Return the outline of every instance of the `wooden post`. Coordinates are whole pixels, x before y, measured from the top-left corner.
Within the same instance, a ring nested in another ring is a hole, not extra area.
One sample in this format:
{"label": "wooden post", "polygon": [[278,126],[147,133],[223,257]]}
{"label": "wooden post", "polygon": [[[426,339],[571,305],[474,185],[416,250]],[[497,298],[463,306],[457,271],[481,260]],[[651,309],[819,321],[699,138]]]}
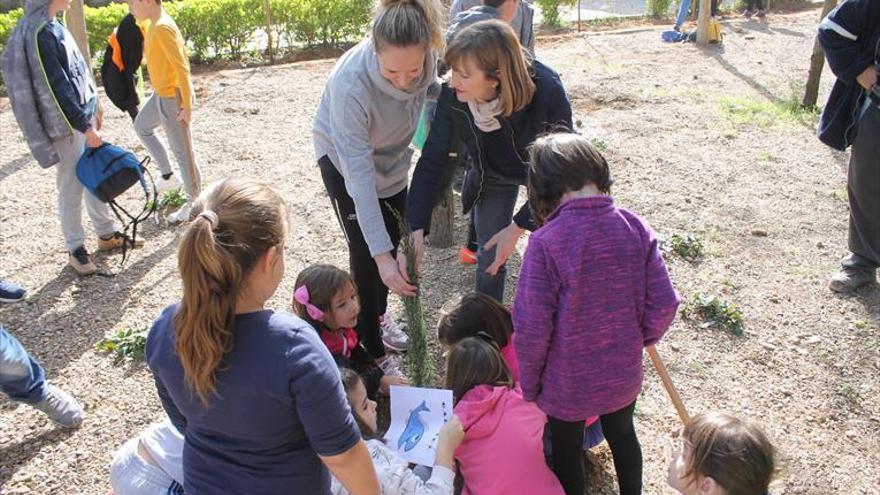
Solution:
{"label": "wooden post", "polygon": [[453,246],[455,241],[454,228],[454,216],[455,202],[451,186],[447,191],[442,200],[433,209],[431,224],[430,241],[432,247],[437,247],[444,248]]}
{"label": "wooden post", "polygon": [[268,45],[267,52],[269,56],[270,63],[274,63],[274,52],[273,48],[272,27],[272,15],[270,3],[270,0],[263,0],[263,5],[265,13],[266,19],[266,29],[268,41]]}
{"label": "wooden post", "polygon": [[577,0],[577,32],[581,32],[581,0]]}
{"label": "wooden post", "polygon": [[[802,102],[802,106],[806,108],[811,108],[816,106],[820,82],[825,59],[823,50],[819,42],[817,35],[815,40],[811,57],[810,67],[806,84],[805,85],[805,93]],[[820,23],[828,14],[837,4],[837,0],[824,0]]]}
{"label": "wooden post", "polygon": [[668,394],[683,424],[687,424],[689,420],[689,415],[678,393],[673,384],[666,368],[653,345],[647,347],[647,351],[652,361],[654,367],[661,379],[662,383]]}
{"label": "wooden post", "polygon": [[72,0],[71,5],[66,15],[66,27],[72,34],[79,49],[91,69],[91,57],[89,49],[87,33],[84,16],[84,9],[83,0]]}
{"label": "wooden post", "polygon": [[697,35],[697,43],[701,46],[706,46],[709,42],[709,27],[711,4],[711,0],[699,0],[698,26]]}

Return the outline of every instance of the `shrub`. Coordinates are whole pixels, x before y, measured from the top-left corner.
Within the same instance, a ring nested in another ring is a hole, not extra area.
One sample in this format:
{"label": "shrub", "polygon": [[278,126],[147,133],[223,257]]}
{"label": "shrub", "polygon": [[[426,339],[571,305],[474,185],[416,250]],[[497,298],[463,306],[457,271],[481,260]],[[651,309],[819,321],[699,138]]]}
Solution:
{"label": "shrub", "polygon": [[[672,4],[672,0],[648,0],[646,6],[648,15],[658,19],[667,16],[667,15]],[[694,3],[698,5],[700,0],[693,0]]]}
{"label": "shrub", "polygon": [[93,60],[99,60],[103,53],[107,45],[107,40],[109,36],[122,20],[129,12],[126,4],[122,3],[112,3],[104,7],[95,8],[86,6],[84,9],[84,14],[88,38],[89,50]]}
{"label": "shrub", "polygon": [[561,27],[563,23],[561,17],[560,8],[576,5],[577,0],[536,0],[536,4],[540,7],[544,24],[553,27]]}

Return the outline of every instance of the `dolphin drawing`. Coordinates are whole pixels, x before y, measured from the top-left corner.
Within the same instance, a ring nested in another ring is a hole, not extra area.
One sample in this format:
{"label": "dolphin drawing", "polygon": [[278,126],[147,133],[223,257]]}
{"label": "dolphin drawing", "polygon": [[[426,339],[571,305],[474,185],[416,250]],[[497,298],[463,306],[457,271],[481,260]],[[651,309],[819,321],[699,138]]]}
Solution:
{"label": "dolphin drawing", "polygon": [[413,449],[420,441],[425,431],[425,426],[419,417],[419,413],[431,411],[427,406],[424,400],[418,407],[410,411],[406,426],[398,440],[397,447],[407,452]]}

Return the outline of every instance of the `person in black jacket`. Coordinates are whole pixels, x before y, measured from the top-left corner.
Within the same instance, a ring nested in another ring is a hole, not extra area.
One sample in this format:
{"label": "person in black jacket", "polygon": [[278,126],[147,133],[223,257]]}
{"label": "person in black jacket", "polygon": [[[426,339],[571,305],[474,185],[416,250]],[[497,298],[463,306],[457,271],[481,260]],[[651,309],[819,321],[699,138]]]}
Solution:
{"label": "person in black jacket", "polygon": [[140,102],[137,87],[137,71],[143,61],[143,33],[132,14],[128,14],[123,19],[109,39],[101,69],[101,75],[106,94],[119,109],[129,113],[132,119],[136,118]]}
{"label": "person in black jacket", "polygon": [[839,151],[852,146],[847,185],[850,209],[848,248],[852,252],[842,260],[840,271],[831,277],[828,288],[836,292],[849,292],[876,280],[876,270],[880,263],[880,86],[878,82],[878,66],[880,62],[880,0],[847,0],[830,12],[820,25],[818,37],[831,69],[837,77],[822,114],[819,129],[819,139]]}
{"label": "person in black jacket", "polygon": [[[465,212],[474,209],[474,220],[479,248],[476,276],[476,290],[502,301],[506,271],[504,265],[524,231],[535,229],[528,206],[524,204],[514,216],[514,210],[520,186],[525,183],[527,171],[527,147],[543,132],[572,129],[571,107],[558,74],[542,63],[528,60],[512,28],[502,21],[489,20],[476,23],[462,30],[449,45],[444,60],[451,69],[451,77],[443,86],[430,132],[414,173],[406,209],[407,221],[414,234],[417,262],[421,262],[425,235],[429,234],[431,212],[451,182],[455,168],[449,157],[454,143],[464,141],[474,164],[466,174],[462,190],[462,201]],[[400,255],[398,261],[403,267],[406,260]]]}

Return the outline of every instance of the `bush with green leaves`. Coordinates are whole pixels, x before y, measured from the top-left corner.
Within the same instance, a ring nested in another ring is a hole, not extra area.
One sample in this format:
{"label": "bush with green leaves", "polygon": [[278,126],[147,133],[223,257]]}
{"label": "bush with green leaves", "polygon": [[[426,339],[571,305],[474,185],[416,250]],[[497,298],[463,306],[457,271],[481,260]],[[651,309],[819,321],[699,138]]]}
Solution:
{"label": "bush with green leaves", "polygon": [[535,2],[540,8],[544,24],[551,27],[563,27],[563,21],[562,14],[560,11],[561,8],[575,6],[578,0],[535,0]]}
{"label": "bush with green leaves", "polygon": [[113,31],[129,11],[126,3],[112,3],[104,7],[95,8],[86,6],[84,9],[84,15],[87,28],[88,41],[90,54],[94,60],[97,60],[103,55],[103,51],[106,49],[108,38]]}
{"label": "bush with green leaves", "polygon": [[[647,10],[647,14],[657,19],[661,18],[666,17],[672,4],[672,0],[647,0],[646,8]],[[693,1],[698,2],[698,0]]]}

